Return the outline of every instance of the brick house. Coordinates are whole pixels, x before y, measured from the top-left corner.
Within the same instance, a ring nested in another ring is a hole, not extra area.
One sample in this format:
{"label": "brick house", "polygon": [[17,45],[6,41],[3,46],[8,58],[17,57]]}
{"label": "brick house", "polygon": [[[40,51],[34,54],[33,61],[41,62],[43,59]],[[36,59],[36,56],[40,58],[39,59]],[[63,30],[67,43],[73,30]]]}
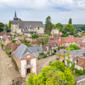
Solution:
{"label": "brick house", "polygon": [[20,72],[22,77],[27,77],[25,76],[31,72],[33,72],[37,74],[38,70],[37,67],[38,69],[37,61],[37,57],[39,53],[40,51],[41,53],[40,47],[29,47],[29,48],[23,44],[21,44],[12,54],[13,57],[16,62],[19,69],[19,73]]}

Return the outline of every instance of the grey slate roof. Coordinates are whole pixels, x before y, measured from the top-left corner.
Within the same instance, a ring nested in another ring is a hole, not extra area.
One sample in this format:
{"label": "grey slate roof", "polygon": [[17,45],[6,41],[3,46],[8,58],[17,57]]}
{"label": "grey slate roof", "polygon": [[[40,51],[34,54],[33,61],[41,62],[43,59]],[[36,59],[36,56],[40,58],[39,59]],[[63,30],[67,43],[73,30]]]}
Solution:
{"label": "grey slate roof", "polygon": [[12,24],[18,24],[20,29],[21,29],[22,32],[28,32],[28,29],[32,29],[36,27],[43,27],[43,23],[40,21],[12,21]]}
{"label": "grey slate roof", "polygon": [[34,47],[29,47],[28,50],[31,54],[32,53],[33,56],[39,56],[39,53],[43,52],[42,47],[38,46],[32,46]]}
{"label": "grey slate roof", "polygon": [[73,50],[75,51],[71,51],[71,55],[75,57],[79,56],[84,57],[85,57],[85,50]]}
{"label": "grey slate roof", "polygon": [[16,57],[20,58],[19,59],[23,58],[28,50],[28,48],[23,44],[22,44],[12,53],[16,55]]}
{"label": "grey slate roof", "polygon": [[38,57],[40,52],[42,52],[42,48],[39,46],[27,47],[26,45],[22,44],[12,53],[16,55],[16,58],[17,56],[20,60],[21,59],[28,53],[29,53],[34,56]]}
{"label": "grey slate roof", "polygon": [[[74,51],[70,51],[70,54],[74,57],[79,57],[77,56],[84,57],[85,57],[85,50],[72,50]],[[59,54],[63,54],[69,52],[65,50],[63,50],[65,51],[61,50],[57,52]]]}

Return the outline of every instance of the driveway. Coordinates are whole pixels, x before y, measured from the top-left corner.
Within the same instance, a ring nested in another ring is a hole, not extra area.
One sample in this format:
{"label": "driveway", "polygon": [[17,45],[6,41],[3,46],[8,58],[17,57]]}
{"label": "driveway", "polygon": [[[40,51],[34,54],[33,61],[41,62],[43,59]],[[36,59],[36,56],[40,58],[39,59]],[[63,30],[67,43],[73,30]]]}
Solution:
{"label": "driveway", "polygon": [[11,58],[7,55],[6,54],[1,48],[0,46],[0,85],[9,85],[13,82],[11,81],[14,80],[18,77],[20,77],[19,73],[15,70],[15,67],[12,61],[11,62]]}

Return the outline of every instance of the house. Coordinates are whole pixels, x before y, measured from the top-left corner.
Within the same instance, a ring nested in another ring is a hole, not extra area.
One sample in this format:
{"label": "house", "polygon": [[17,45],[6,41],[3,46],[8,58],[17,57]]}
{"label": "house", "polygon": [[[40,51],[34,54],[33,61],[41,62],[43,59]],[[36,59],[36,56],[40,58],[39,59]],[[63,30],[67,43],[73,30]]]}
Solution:
{"label": "house", "polygon": [[52,29],[51,34],[52,35],[60,35],[61,34],[57,28],[56,29]]}
{"label": "house", "polygon": [[18,40],[14,43],[11,42],[9,43],[5,46],[5,50],[10,50],[12,52],[16,50],[16,48],[22,43]]}
{"label": "house", "polygon": [[25,33],[26,34],[32,34],[30,33],[34,34],[32,33],[44,34],[44,30],[43,23],[40,21],[20,21],[17,17],[16,13],[15,11],[15,16],[13,20],[14,21],[10,21],[12,22],[11,29],[12,33],[16,33],[14,32],[21,34]]}
{"label": "house", "polygon": [[[72,64],[75,64],[75,68],[80,69],[85,69],[85,50],[74,50],[69,52],[65,50],[60,50],[60,51],[56,53],[59,55],[64,55],[65,57],[65,65],[68,65],[68,59],[70,63],[69,62],[70,67]],[[68,55],[69,56],[66,55],[67,53]]]}
{"label": "house", "polygon": [[58,47],[56,43],[55,42],[52,42],[48,43],[46,45],[42,45],[43,51],[43,52],[49,56],[50,55],[54,54],[54,51],[58,49]]}
{"label": "house", "polygon": [[11,42],[12,38],[11,36],[4,35],[1,42],[6,46],[7,44]]}
{"label": "house", "polygon": [[42,51],[41,47],[37,46],[36,48],[36,46],[30,47],[28,47],[23,44],[21,44],[21,45],[17,47],[17,48],[12,54],[12,55],[18,66],[19,70],[19,72],[20,72],[22,77],[27,77],[25,76],[31,72],[36,73],[36,75],[38,71],[37,67],[38,68],[37,62],[37,58],[40,52],[42,52]]}
{"label": "house", "polygon": [[3,38],[8,37],[6,38],[11,37],[11,33],[9,32],[0,32],[0,40],[2,43],[3,39]]}

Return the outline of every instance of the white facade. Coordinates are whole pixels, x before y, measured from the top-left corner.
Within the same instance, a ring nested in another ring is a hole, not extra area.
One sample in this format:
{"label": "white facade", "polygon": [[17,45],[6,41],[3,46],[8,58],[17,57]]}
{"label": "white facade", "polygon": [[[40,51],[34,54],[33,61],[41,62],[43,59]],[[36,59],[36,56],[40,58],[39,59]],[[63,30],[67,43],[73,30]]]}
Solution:
{"label": "white facade", "polygon": [[13,33],[17,32],[16,33],[22,34],[21,29],[19,29],[19,25],[17,24],[12,24],[11,27],[11,32]]}
{"label": "white facade", "polygon": [[51,32],[52,35],[57,34],[58,35],[59,34],[59,30],[57,29],[53,29]]}
{"label": "white facade", "polygon": [[31,60],[31,64],[32,68],[31,70],[32,72],[37,74],[37,59],[35,58]]}
{"label": "white facade", "polygon": [[26,77],[26,63],[27,65],[26,60],[21,60],[21,75],[22,77]]}
{"label": "white facade", "polygon": [[[27,68],[29,67],[30,68],[30,72],[32,72],[36,74],[37,74],[37,58],[34,58],[30,60],[21,60],[21,75],[22,77],[26,77],[27,73]],[[30,61],[30,64],[27,64],[27,61]],[[28,55],[28,57],[29,57],[29,56]]]}
{"label": "white facade", "polygon": [[[44,34],[44,27],[37,27],[35,28],[30,29],[29,27],[28,31],[29,33],[32,32],[40,34]],[[12,33],[17,32],[15,33],[23,34],[22,30],[21,32],[21,27],[20,29],[18,24],[12,24],[11,27],[11,31]],[[27,33],[26,32],[26,34],[27,34]],[[29,34],[29,36],[30,36],[30,35]]]}

